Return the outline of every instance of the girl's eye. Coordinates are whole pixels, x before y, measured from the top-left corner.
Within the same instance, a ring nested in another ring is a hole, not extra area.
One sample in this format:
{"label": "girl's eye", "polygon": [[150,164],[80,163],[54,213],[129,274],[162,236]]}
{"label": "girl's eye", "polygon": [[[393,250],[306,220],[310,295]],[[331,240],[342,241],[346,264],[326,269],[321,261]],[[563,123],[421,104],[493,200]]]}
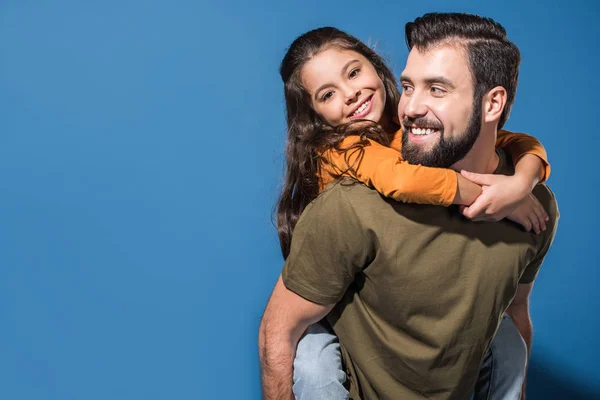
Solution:
{"label": "girl's eye", "polygon": [[325,101],[332,97],[334,92],[333,91],[329,91],[324,94],[323,95],[321,98],[322,101]]}
{"label": "girl's eye", "polygon": [[353,78],[359,74],[360,70],[360,68],[357,68],[353,70],[349,73],[349,77],[352,78]]}

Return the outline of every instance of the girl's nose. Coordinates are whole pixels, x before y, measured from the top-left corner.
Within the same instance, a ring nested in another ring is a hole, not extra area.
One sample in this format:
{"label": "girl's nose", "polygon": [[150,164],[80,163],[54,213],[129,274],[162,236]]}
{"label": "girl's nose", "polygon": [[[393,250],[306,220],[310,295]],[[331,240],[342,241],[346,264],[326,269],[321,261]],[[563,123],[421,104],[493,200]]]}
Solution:
{"label": "girl's nose", "polygon": [[350,104],[358,98],[360,94],[360,90],[350,86],[346,88],[344,93],[345,99],[346,104]]}

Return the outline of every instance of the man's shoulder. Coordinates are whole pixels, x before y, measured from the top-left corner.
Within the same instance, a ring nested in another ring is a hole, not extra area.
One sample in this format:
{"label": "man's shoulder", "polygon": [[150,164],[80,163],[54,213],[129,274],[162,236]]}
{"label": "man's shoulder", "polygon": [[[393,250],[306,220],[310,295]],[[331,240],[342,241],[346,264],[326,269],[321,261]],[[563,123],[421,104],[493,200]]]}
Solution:
{"label": "man's shoulder", "polygon": [[358,196],[365,195],[368,193],[377,192],[373,189],[360,182],[353,178],[349,177],[343,177],[334,181],[327,186],[319,196],[319,197],[326,196]]}
{"label": "man's shoulder", "polygon": [[376,207],[384,201],[382,197],[378,192],[351,178],[344,178],[335,181],[328,185],[312,202],[308,204],[301,216],[299,223],[303,220],[325,219],[327,220],[348,218],[353,219],[359,218],[369,209]]}
{"label": "man's shoulder", "polygon": [[347,204],[354,207],[366,203],[378,203],[386,201],[386,200],[379,192],[352,178],[341,178],[328,185],[311,204],[317,204],[321,207],[321,204],[327,204],[331,207],[336,207],[332,204],[348,203]]}
{"label": "man's shoulder", "polygon": [[536,197],[548,215],[549,219],[546,223],[547,229],[539,237],[536,235],[542,254],[545,254],[552,243],[556,234],[558,226],[558,222],[560,215],[556,198],[554,194],[546,184],[539,184],[534,188],[533,193]]}

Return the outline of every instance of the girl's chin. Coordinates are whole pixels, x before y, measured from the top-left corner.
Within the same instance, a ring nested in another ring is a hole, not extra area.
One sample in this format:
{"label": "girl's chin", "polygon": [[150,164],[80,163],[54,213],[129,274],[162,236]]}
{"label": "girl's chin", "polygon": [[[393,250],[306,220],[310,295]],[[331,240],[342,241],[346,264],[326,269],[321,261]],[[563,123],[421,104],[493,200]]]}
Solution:
{"label": "girl's chin", "polygon": [[348,119],[347,122],[360,121],[370,121],[376,123],[380,123],[381,118],[375,118],[377,117],[372,114],[374,113],[372,113],[360,118],[356,118]]}

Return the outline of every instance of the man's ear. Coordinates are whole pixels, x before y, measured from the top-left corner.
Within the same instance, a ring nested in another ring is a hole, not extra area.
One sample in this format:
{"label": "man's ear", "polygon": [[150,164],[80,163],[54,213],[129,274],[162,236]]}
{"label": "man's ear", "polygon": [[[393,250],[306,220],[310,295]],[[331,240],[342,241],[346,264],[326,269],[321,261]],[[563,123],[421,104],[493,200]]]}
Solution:
{"label": "man's ear", "polygon": [[485,122],[495,122],[499,121],[507,101],[507,93],[505,88],[501,86],[493,87],[484,97],[483,102],[483,114]]}

